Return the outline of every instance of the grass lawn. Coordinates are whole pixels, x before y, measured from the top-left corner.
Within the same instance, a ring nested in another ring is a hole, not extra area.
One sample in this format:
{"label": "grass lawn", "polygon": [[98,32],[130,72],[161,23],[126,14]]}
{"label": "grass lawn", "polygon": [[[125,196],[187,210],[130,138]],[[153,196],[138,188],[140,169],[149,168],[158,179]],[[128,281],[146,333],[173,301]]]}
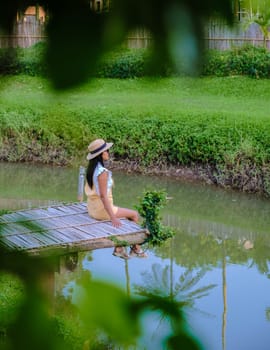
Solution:
{"label": "grass lawn", "polygon": [[205,78],[194,79],[190,78],[142,79],[127,80],[107,79],[94,80],[89,83],[71,91],[55,94],[50,91],[48,82],[42,79],[22,76],[0,78],[0,94],[2,107],[29,109],[49,109],[54,108],[68,111],[73,109],[106,110],[110,113],[127,113],[131,116],[137,117],[148,115],[156,115],[160,117],[176,116],[183,113],[194,114],[205,114],[223,116],[230,118],[241,118],[268,119],[270,103],[270,80],[257,80],[245,77]]}

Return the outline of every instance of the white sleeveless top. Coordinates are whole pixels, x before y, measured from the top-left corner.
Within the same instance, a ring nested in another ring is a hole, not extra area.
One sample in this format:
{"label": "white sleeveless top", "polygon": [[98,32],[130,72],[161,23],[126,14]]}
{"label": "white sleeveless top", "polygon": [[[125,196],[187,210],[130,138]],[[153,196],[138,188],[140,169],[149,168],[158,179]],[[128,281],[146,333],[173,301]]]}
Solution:
{"label": "white sleeveless top", "polygon": [[113,184],[112,174],[111,171],[110,171],[104,167],[103,167],[101,163],[98,163],[93,174],[93,184],[96,190],[96,192],[99,196],[100,194],[100,193],[98,181],[98,176],[104,172],[105,170],[108,174],[107,189],[107,193],[109,193],[112,188]]}

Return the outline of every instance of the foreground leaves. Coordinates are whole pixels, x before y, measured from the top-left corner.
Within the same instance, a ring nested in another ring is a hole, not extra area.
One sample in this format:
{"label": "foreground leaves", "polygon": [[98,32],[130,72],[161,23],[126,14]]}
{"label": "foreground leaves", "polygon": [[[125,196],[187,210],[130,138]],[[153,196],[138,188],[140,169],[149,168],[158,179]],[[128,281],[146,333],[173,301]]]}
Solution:
{"label": "foreground leaves", "polygon": [[[108,343],[125,347],[136,344],[141,334],[141,318],[145,313],[158,312],[170,321],[171,329],[162,340],[168,344],[168,349],[177,349],[182,348],[198,350],[200,348],[196,341],[187,333],[185,320],[177,302],[167,298],[153,295],[142,299],[130,299],[122,290],[117,287],[101,281],[92,281],[88,276],[81,279],[75,290],[76,295],[74,302],[78,312],[77,316],[81,328],[85,329],[89,339],[101,336]],[[24,297],[19,299],[15,311],[7,324],[1,324],[1,331],[4,336],[0,343],[0,349],[59,349],[73,349],[72,345],[67,342],[63,333],[59,333],[55,317],[52,312],[52,302],[44,292],[44,282],[52,272],[52,265],[20,254],[6,255],[2,248],[0,261],[1,269],[19,276],[24,286]],[[82,343],[87,343],[87,339],[82,339]]]}

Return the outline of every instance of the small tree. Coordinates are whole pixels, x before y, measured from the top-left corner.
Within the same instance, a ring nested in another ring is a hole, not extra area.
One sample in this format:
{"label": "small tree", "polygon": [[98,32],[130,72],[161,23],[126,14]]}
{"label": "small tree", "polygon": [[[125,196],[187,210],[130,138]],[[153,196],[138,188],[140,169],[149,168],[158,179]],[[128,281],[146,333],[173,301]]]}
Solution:
{"label": "small tree", "polygon": [[262,33],[264,46],[266,49],[267,43],[267,39],[269,38],[270,32],[269,34],[270,20],[270,1],[268,0],[244,0],[243,3],[243,7],[246,9],[247,15],[245,23],[245,27],[248,28],[252,23],[256,23],[259,27]]}

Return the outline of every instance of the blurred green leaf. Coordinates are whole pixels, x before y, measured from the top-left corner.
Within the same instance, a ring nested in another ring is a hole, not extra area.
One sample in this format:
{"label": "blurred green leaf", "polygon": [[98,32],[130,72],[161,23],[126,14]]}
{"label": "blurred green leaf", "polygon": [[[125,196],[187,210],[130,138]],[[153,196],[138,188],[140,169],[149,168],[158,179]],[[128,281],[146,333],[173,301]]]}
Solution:
{"label": "blurred green leaf", "polygon": [[82,319],[89,328],[102,330],[113,339],[123,344],[129,344],[131,340],[136,338],[139,334],[139,327],[136,315],[131,313],[130,305],[130,301],[125,292],[117,287],[101,281],[93,281],[85,282],[83,284],[79,290],[76,304],[78,307]]}

